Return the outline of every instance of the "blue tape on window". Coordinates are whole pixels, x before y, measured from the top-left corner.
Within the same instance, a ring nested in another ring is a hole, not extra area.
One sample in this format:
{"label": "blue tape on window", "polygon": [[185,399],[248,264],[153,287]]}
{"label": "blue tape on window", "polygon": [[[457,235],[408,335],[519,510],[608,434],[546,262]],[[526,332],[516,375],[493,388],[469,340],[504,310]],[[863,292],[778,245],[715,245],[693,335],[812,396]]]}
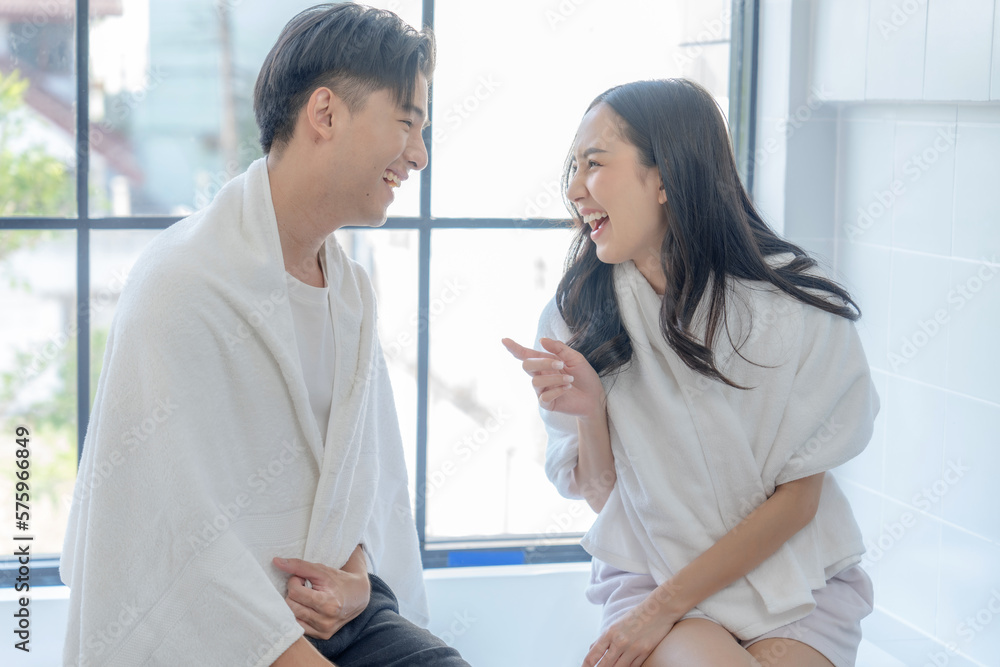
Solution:
{"label": "blue tape on window", "polygon": [[525,564],[524,552],[520,550],[485,550],[483,551],[451,551],[448,555],[448,567],[456,567],[502,565]]}

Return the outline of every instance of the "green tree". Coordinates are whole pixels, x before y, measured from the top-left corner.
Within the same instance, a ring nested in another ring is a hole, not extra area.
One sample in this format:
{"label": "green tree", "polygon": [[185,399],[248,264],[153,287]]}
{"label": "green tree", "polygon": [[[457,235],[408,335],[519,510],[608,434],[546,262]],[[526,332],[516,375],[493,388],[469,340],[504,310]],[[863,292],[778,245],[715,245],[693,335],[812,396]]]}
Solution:
{"label": "green tree", "polygon": [[15,70],[10,75],[0,72],[0,217],[25,215],[59,217],[73,215],[75,211],[75,193],[70,171],[64,162],[50,155],[41,142],[27,140],[25,125],[28,115],[24,99],[30,83]]}
{"label": "green tree", "polygon": [[[65,337],[46,347],[47,340],[30,350],[14,349],[14,367],[0,371],[0,425],[3,434],[11,434],[16,425],[25,424],[31,429],[32,459],[30,484],[33,524],[44,515],[65,514],[62,500],[71,492],[76,475],[77,449],[77,388],[76,337],[67,333]],[[64,162],[50,155],[43,143],[29,137],[29,111],[24,102],[29,83],[15,71],[9,74],[0,73],[0,217],[27,216],[65,217],[75,214],[75,189],[71,171]],[[6,289],[33,293],[33,287],[29,278],[17,275],[12,266],[12,258],[45,243],[57,243],[73,233],[59,230],[1,230],[0,235],[0,280],[6,282]],[[108,331],[93,330],[92,341],[96,363],[91,365],[91,386],[95,388]],[[62,535],[39,535],[39,550],[56,552]],[[3,486],[14,483],[14,469],[4,465]],[[5,312],[5,322],[12,327],[17,318]],[[75,320],[75,312],[69,312],[67,327]]]}

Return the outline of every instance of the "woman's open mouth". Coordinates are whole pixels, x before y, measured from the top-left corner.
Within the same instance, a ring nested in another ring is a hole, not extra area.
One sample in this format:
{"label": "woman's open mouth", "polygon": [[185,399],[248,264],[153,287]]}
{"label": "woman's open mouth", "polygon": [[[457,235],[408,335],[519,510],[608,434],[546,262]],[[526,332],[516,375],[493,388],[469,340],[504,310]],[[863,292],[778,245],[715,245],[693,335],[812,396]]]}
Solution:
{"label": "woman's open mouth", "polygon": [[585,224],[589,224],[592,228],[590,235],[592,239],[596,238],[601,232],[605,224],[609,220],[607,212],[594,212],[592,213],[588,213],[584,218]]}

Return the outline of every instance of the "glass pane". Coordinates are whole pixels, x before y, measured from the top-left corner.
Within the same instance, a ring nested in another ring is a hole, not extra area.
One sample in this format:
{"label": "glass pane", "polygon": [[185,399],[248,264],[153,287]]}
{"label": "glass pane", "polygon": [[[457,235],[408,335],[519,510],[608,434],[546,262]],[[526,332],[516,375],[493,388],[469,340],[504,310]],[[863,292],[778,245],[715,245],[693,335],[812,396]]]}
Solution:
{"label": "glass pane", "polygon": [[75,174],[76,106],[74,18],[75,3],[64,0],[51,2],[0,2],[0,194],[0,216],[72,216],[76,214]]}
{"label": "glass pane", "polygon": [[[647,1],[539,3],[533,0],[510,0],[500,13],[493,4],[451,0],[436,0],[435,25],[439,44],[434,109],[432,214],[441,217],[566,217],[559,190],[561,168],[580,120],[592,99],[613,85],[641,79],[688,76],[708,86],[715,95],[728,95],[729,2],[651,2]],[[484,171],[489,170],[490,190],[502,196],[482,196]],[[511,49],[511,36],[516,36],[517,46]],[[713,42],[711,49],[699,43]]]}
{"label": "glass pane", "polygon": [[103,364],[107,338],[120,295],[135,261],[148,243],[159,234],[161,230],[96,230],[91,232],[90,298],[91,336],[91,368],[90,401],[92,406],[96,394],[97,384]]}
{"label": "glass pane", "polygon": [[362,3],[370,6],[391,11],[395,13],[412,26],[419,30],[422,25],[422,16],[423,0],[375,0],[375,1]]}
{"label": "glass pane", "polygon": [[730,38],[731,34],[732,0],[698,0],[678,3],[677,9],[683,17],[682,48],[672,57],[679,68],[678,76],[683,76],[699,82],[718,99],[724,113],[728,115]]}
{"label": "glass pane", "polygon": [[501,338],[510,337],[525,345],[533,345],[539,314],[555,292],[572,235],[569,229],[550,230],[440,230],[433,232],[431,282],[427,491],[428,507],[426,531],[428,539],[508,535],[578,533],[587,531],[595,515],[583,502],[562,499],[544,473],[546,438],[529,378],[501,344]]}
{"label": "glass pane", "polygon": [[[58,554],[61,550],[76,473],[77,456],[76,233],[72,231],[0,231],[0,350],[0,434],[12,448],[16,426],[26,426],[30,433],[28,490],[30,503],[29,525],[24,534],[34,536],[32,554]],[[5,471],[0,477],[0,497],[13,499],[15,479],[12,458],[2,465]],[[0,524],[14,526],[14,502],[0,503]]]}
{"label": "glass pane", "polygon": [[417,374],[418,294],[419,232],[412,230],[352,230],[337,231],[336,238],[349,255],[364,266],[372,280],[378,304],[379,336],[386,360],[398,415],[408,474],[411,509],[415,506]]}
{"label": "glass pane", "polygon": [[[90,45],[91,182],[91,214],[97,216],[158,215],[185,215],[207,204],[228,180],[262,155],[252,105],[252,90],[261,65],[283,26],[300,11],[317,3],[312,0],[290,0],[279,3],[225,0],[121,0],[120,11],[92,17]],[[389,215],[417,215],[419,207],[419,178],[399,190]],[[416,24],[420,24],[419,2],[383,2],[398,6],[406,19],[416,6]]]}

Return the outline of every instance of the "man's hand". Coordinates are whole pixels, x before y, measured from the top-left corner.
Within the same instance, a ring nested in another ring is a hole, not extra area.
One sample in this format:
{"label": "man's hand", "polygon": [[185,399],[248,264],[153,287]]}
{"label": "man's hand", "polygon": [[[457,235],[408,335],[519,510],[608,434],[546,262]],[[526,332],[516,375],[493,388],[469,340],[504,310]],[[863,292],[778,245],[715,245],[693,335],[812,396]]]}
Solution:
{"label": "man's hand", "polygon": [[[280,569],[293,575],[288,580],[288,594],[285,599],[307,636],[325,640],[331,637],[346,624],[358,616],[368,605],[371,591],[363,551],[359,544],[342,570],[338,570],[319,563],[313,563],[299,559],[273,559],[274,564]],[[309,581],[311,588],[305,584]]]}

